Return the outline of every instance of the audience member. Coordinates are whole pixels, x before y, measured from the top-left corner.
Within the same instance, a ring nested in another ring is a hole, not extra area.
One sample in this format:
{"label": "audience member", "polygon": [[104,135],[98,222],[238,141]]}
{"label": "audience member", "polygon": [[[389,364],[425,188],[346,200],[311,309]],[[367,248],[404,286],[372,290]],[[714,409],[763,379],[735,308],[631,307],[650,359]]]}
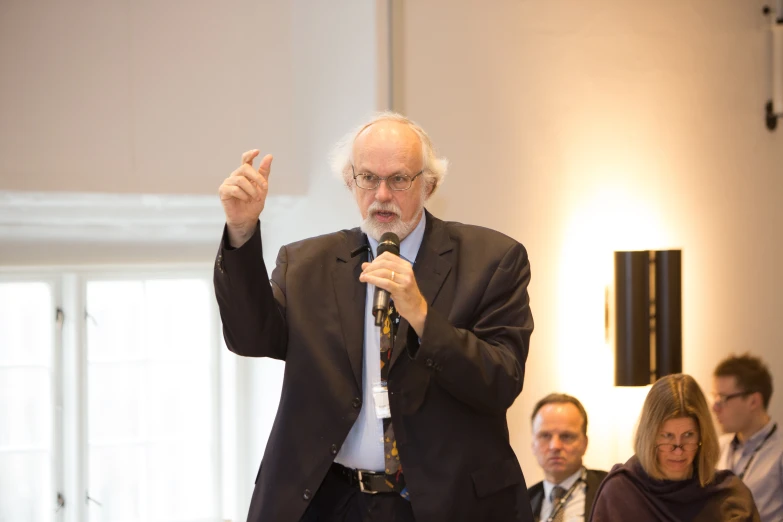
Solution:
{"label": "audience member", "polygon": [[596,495],[590,520],[596,522],[612,521],[655,522],[693,522],[746,521],[759,522],[760,518],[749,489],[729,470],[715,471],[719,455],[718,439],[706,400],[696,381],[690,375],[676,374],[664,377],[653,385],[644,402],[634,442],[635,455],[624,464],[615,466],[601,484]]}
{"label": "audience member", "polygon": [[540,400],[536,405],[531,416],[533,435],[532,450],[545,474],[545,479],[532,486],[528,491],[535,521],[583,522],[589,514],[597,488],[608,472],[597,470],[589,470],[584,467],[582,460],[588,445],[587,429],[588,421],[587,413],[578,399],[569,395],[553,393]]}
{"label": "audience member", "polygon": [[763,522],[783,522],[783,434],[767,412],[772,392],[772,378],[766,365],[759,358],[747,355],[731,356],[721,362],[714,371],[713,410],[723,431],[730,434],[721,440],[721,451],[718,469],[731,469],[750,489]]}

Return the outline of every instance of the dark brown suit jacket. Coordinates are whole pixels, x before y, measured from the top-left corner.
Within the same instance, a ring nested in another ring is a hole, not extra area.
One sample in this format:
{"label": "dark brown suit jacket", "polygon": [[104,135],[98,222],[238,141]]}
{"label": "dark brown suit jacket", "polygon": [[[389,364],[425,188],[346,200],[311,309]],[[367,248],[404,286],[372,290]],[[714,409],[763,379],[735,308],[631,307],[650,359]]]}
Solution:
{"label": "dark brown suit jacket", "polygon": [[[532,521],[532,516],[523,474],[509,442],[506,412],[522,389],[526,358],[533,325],[527,289],[531,271],[524,246],[497,232],[479,227],[440,221],[427,213],[424,237],[413,269],[420,289],[430,306],[421,341],[406,321],[402,319],[393,351],[388,383],[392,420],[416,522]],[[351,251],[368,242],[359,229],[345,230],[282,247],[270,283],[261,253],[261,240],[258,228],[252,239],[238,249],[220,248],[214,278],[228,348],[243,356],[270,357],[286,361],[280,404],[256,482],[248,518],[250,522],[294,522],[299,520],[318,488],[357,417],[361,404],[365,285],[358,281],[365,255],[351,258]]]}

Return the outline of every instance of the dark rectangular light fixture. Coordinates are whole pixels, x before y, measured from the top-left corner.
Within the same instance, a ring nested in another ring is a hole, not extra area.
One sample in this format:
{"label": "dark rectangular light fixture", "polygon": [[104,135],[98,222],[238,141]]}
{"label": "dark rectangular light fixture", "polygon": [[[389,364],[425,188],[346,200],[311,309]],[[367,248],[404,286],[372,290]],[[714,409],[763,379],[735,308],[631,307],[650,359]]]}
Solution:
{"label": "dark rectangular light fixture", "polygon": [[616,317],[615,356],[615,386],[645,386],[666,375],[682,372],[682,321],[681,250],[615,251],[615,313]]}

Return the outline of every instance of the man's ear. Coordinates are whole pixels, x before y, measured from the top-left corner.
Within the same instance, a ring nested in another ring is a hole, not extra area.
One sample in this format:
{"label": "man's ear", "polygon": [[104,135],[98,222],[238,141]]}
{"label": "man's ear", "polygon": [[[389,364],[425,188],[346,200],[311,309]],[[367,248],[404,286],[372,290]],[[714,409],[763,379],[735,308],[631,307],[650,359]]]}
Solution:
{"label": "man's ear", "polygon": [[429,199],[435,191],[437,187],[437,184],[434,184],[430,185],[428,183],[425,189],[425,201]]}
{"label": "man's ear", "polygon": [[763,398],[760,392],[754,392],[749,396],[751,409],[755,411],[756,410],[764,410],[763,403]]}

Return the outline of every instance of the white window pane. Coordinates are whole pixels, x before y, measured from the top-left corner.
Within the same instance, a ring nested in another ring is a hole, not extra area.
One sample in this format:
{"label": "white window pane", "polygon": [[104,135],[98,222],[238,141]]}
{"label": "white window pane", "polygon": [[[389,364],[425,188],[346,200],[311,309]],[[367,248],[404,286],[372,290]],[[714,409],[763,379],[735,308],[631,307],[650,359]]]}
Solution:
{"label": "white window pane", "polygon": [[142,366],[137,363],[94,363],[89,365],[88,414],[88,439],[91,444],[99,444],[109,441],[120,441],[137,440],[142,434],[141,424],[143,416],[142,408],[144,379]]}
{"label": "white window pane", "polygon": [[155,358],[184,361],[208,361],[213,340],[209,338],[210,326],[210,304],[212,297],[211,289],[204,280],[161,280],[148,282],[146,286],[147,296],[147,344],[150,358]]}
{"label": "white window pane", "polygon": [[52,363],[54,318],[55,314],[50,285],[40,282],[0,283],[0,520],[53,520],[55,499],[52,472],[53,409],[52,398]]}
{"label": "white window pane", "polygon": [[145,409],[149,436],[156,438],[168,438],[175,437],[181,440],[188,440],[193,432],[198,433],[203,440],[211,441],[213,421],[212,396],[213,389],[208,385],[211,381],[210,368],[206,366],[184,365],[178,367],[173,364],[157,364],[148,366]]}
{"label": "white window pane", "polygon": [[144,331],[144,283],[140,281],[101,281],[87,283],[87,307],[88,319],[87,323],[89,351],[88,349],[88,360],[115,360],[119,358],[137,358],[145,354]]}
{"label": "white window pane", "polygon": [[[90,447],[89,478],[89,496],[101,504],[89,502],[89,518],[90,522],[135,521],[142,521],[143,504],[142,485],[142,478],[146,473],[146,457],[143,449],[128,444],[108,447]],[[149,519],[155,520],[156,516]]]}
{"label": "white window pane", "polygon": [[0,451],[16,448],[35,449],[48,451],[51,443],[52,433],[51,378],[49,370],[38,368],[0,368]]}
{"label": "white window pane", "polygon": [[5,364],[18,363],[49,365],[51,360],[52,335],[53,321],[55,311],[52,304],[51,292],[49,284],[38,282],[0,284],[0,365]]}
{"label": "white window pane", "polygon": [[[155,513],[156,520],[179,521],[204,519],[205,515],[216,511],[213,478],[215,472],[212,468],[209,447],[196,441],[189,443],[171,443],[151,444],[148,450],[148,485],[149,513]],[[177,470],[176,479],[172,481],[171,470]]]}
{"label": "white window pane", "polygon": [[212,327],[211,304],[213,297],[207,280],[178,280],[114,281],[87,282],[88,333],[88,372],[89,492],[104,505],[89,508],[90,522],[215,520],[220,506],[215,485],[217,447],[216,432],[215,334]]}
{"label": "white window pane", "polygon": [[4,453],[0,452],[0,521],[52,521],[56,502],[51,489],[51,466],[49,453],[31,452]]}

